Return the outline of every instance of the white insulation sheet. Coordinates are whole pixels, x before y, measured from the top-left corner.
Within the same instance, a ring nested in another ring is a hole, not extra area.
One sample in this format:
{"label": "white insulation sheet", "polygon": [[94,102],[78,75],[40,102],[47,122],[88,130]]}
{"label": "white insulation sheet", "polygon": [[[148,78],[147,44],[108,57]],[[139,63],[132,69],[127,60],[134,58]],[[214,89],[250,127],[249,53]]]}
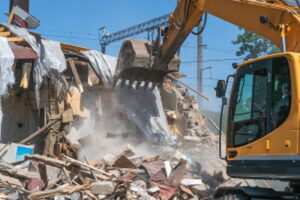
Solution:
{"label": "white insulation sheet", "polygon": [[[6,38],[2,37],[0,37],[0,85],[0,97],[4,96],[7,94],[8,90],[8,85],[13,85],[15,81],[15,77],[14,75],[13,68],[12,70],[15,61],[15,57],[8,43]],[[3,113],[2,114],[1,97],[0,100],[0,141],[1,139],[1,128]]]}
{"label": "white insulation sheet", "polygon": [[47,75],[49,77],[55,80],[58,80],[59,74],[66,69],[66,63],[65,58],[60,46],[59,42],[48,40],[43,39],[39,39],[29,33],[27,29],[21,28],[13,25],[5,24],[1,24],[10,30],[14,34],[25,39],[26,42],[31,46],[34,51],[38,56],[38,59],[34,63],[34,77],[36,93],[38,102],[39,102],[39,95],[38,91],[43,81],[43,77]]}
{"label": "white insulation sheet", "polygon": [[97,51],[93,50],[88,50],[90,51],[84,51],[82,52],[89,60],[96,73],[97,73],[104,85],[108,85],[112,84],[113,77],[113,73],[114,74],[117,61],[117,59],[116,58],[111,56],[105,55]]}
{"label": "white insulation sheet", "polygon": [[10,84],[14,84],[15,80],[14,73],[12,69],[13,66],[15,61],[15,57],[8,43],[6,38],[2,37],[0,37],[0,82],[0,96],[6,95],[8,90],[7,86]]}

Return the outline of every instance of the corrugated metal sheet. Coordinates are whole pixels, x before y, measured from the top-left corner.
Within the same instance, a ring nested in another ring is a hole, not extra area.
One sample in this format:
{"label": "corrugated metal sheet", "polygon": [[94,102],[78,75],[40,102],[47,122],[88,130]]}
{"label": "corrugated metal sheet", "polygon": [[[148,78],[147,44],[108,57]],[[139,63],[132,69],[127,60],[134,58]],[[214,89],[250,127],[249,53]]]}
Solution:
{"label": "corrugated metal sheet", "polygon": [[16,59],[21,59],[30,60],[37,59],[37,57],[36,53],[29,49],[21,46],[16,45],[15,42],[9,42],[9,46],[10,46],[14,54]]}

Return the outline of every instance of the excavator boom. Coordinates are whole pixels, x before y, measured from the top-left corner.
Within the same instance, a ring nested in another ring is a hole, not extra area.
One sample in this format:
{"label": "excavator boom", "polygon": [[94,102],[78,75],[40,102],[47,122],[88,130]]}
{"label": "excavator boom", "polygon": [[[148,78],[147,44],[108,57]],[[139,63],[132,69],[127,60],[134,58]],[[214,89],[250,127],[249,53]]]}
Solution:
{"label": "excavator boom", "polygon": [[[179,70],[179,60],[175,55],[178,50],[190,33],[194,27],[198,25],[204,13],[208,13],[231,23],[255,33],[268,39],[284,51],[300,52],[300,9],[292,6],[283,1],[277,0],[268,0],[264,1],[252,0],[180,0],[174,12],[170,15],[168,28],[164,34],[164,38],[161,44],[157,42],[142,41],[132,40],[125,42],[120,52],[118,65],[115,79],[122,79],[123,83],[128,80],[130,84],[136,81],[140,83],[141,81],[148,85],[148,81],[156,83],[162,80],[165,75]],[[134,66],[137,59],[139,64],[144,63],[141,70],[141,66]],[[124,53],[125,52],[133,52],[134,56]],[[138,47],[136,50],[134,47]]]}

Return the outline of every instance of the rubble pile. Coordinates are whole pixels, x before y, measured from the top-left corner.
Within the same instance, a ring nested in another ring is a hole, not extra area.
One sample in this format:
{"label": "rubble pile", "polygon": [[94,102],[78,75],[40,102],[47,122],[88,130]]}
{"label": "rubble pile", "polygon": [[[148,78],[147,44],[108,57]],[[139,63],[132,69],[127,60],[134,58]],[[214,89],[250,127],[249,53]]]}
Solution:
{"label": "rubble pile", "polygon": [[[0,162],[1,182],[1,188],[0,193],[4,199],[94,199],[160,199],[164,200],[173,199],[211,199],[216,186],[232,181],[225,174],[225,163],[219,159],[218,154],[217,138],[206,126],[204,117],[199,113],[195,100],[186,89],[166,80],[160,91],[163,107],[171,133],[178,138],[178,143],[174,144],[158,143],[151,141],[146,142],[147,146],[146,155],[137,149],[141,141],[136,140],[143,137],[137,133],[133,134],[132,128],[126,128],[119,133],[111,132],[103,125],[99,124],[99,128],[90,133],[88,127],[84,127],[77,132],[82,138],[80,143],[75,145],[66,137],[68,144],[54,145],[54,155],[26,154],[24,159],[16,162]],[[107,151],[102,148],[98,140],[103,140],[102,145],[106,141],[120,141],[122,146],[130,142],[135,148],[127,145],[120,151],[115,150],[119,144],[111,142],[110,149],[115,149],[104,156],[97,151]],[[115,126],[129,123],[118,114],[114,117],[107,117],[107,125]],[[109,101],[102,101],[102,105],[107,108],[112,102],[114,93],[110,92],[105,95]],[[91,161],[85,156],[88,151],[80,151],[93,145]],[[101,114],[103,120],[104,114],[114,116],[115,111],[112,109]],[[64,153],[70,148],[74,149],[73,153]],[[86,140],[94,134],[98,134],[90,140]],[[99,135],[98,131],[108,134]],[[115,107],[117,114],[120,110]],[[108,122],[110,118],[114,123]]]}
{"label": "rubble pile", "polygon": [[164,81],[163,87],[161,90],[161,96],[164,108],[170,128],[173,134],[186,141],[199,141],[204,137],[211,137],[211,133],[207,127],[205,123],[205,117],[200,113],[198,109],[198,105],[194,97],[189,94],[187,89],[181,87],[177,84],[172,82],[172,81],[168,79]]}
{"label": "rubble pile", "polygon": [[236,179],[232,179],[226,175],[226,163],[219,158],[219,138],[212,131],[208,129],[205,116],[202,115],[198,109],[198,105],[194,96],[191,95],[186,88],[182,88],[176,83],[168,79],[164,81],[161,91],[161,96],[164,108],[172,134],[176,135],[179,139],[178,143],[176,147],[171,146],[163,148],[163,155],[170,155],[165,159],[169,159],[173,156],[180,158],[186,159],[192,167],[190,172],[194,177],[202,180],[207,187],[206,191],[208,196],[212,195],[216,188],[220,186],[241,184],[246,185],[253,182],[250,181],[246,184],[244,180]]}
{"label": "rubble pile", "polygon": [[[0,115],[1,127],[0,162],[0,199],[144,199],[210,199],[215,188],[223,184],[237,184],[241,181],[233,181],[225,176],[225,163],[218,158],[218,139],[206,126],[205,119],[199,111],[194,97],[189,94],[187,89],[179,87],[176,82],[166,79],[162,87],[149,90],[141,88],[134,90],[129,87],[112,87],[113,76],[117,63],[117,59],[86,48],[41,39],[26,30],[10,26],[1,25],[2,30],[9,31],[13,35],[22,39],[23,43],[7,43],[7,51],[14,54],[10,59],[16,61],[13,68],[13,62],[8,63],[9,73],[15,78],[13,87],[3,82],[8,97],[1,99]],[[136,148],[127,148],[119,152],[118,147],[129,144]],[[60,53],[59,65],[54,64],[59,61],[50,52]],[[54,68],[60,66],[59,70]]]}
{"label": "rubble pile", "polygon": [[102,159],[89,162],[86,157],[86,162],[82,162],[69,157],[62,155],[58,158],[52,158],[40,155],[26,155],[24,161],[10,164],[3,161],[0,164],[1,177],[0,186],[0,199],[46,199],[110,199],[160,199],[164,200],[173,199],[196,199],[206,197],[209,187],[198,178],[192,175],[193,166],[186,160],[174,157],[168,160],[163,160],[160,156],[146,157],[136,155],[132,149],[127,146],[122,152],[115,156],[114,160],[106,160]]}

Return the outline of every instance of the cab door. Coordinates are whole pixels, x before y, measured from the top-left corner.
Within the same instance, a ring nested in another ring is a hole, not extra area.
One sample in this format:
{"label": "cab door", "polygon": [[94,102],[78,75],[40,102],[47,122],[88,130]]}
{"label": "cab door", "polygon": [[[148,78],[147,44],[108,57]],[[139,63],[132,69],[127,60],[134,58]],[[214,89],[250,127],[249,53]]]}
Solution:
{"label": "cab door", "polygon": [[234,91],[233,102],[230,109],[230,116],[228,130],[229,136],[230,138],[226,141],[229,141],[228,147],[238,147],[243,145],[248,144],[264,136],[270,129],[270,123],[268,123],[270,119],[268,118],[270,111],[268,104],[271,91],[270,92],[271,86],[272,61],[269,59],[253,63],[246,67],[241,68],[237,74],[237,76]]}

